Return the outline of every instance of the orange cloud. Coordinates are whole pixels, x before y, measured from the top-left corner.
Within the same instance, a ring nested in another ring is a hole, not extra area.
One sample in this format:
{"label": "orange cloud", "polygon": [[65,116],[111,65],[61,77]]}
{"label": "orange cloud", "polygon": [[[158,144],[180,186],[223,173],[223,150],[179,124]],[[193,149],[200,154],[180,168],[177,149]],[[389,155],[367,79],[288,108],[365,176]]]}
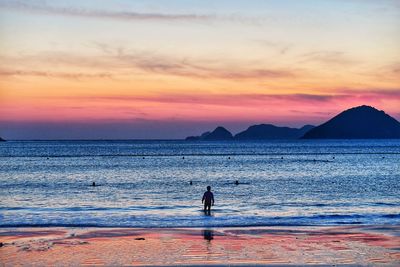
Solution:
{"label": "orange cloud", "polygon": [[88,73],[61,72],[43,71],[39,71],[29,70],[31,71],[24,70],[4,69],[0,69],[0,76],[10,77],[23,76],[33,76],[47,78],[60,78],[77,80],[91,78],[112,78],[112,74],[108,73],[92,73],[94,74]]}

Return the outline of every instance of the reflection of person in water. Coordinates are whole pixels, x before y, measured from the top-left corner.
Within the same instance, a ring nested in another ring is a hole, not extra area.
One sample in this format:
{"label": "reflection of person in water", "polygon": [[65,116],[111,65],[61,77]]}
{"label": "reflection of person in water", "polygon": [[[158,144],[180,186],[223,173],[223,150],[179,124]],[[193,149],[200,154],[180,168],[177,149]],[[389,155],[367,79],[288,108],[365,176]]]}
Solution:
{"label": "reflection of person in water", "polygon": [[212,192],[211,191],[211,186],[207,186],[207,190],[204,194],[202,199],[202,203],[204,203],[204,212],[209,213],[210,213],[211,206],[215,205],[214,204],[214,197]]}
{"label": "reflection of person in water", "polygon": [[210,241],[214,239],[214,231],[212,230],[203,230],[203,236],[205,240]]}

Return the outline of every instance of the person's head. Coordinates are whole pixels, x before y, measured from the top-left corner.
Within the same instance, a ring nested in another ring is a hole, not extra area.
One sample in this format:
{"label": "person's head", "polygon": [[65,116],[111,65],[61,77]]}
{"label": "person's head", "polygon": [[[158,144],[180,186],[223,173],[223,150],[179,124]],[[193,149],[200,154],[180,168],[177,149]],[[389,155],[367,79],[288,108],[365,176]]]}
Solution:
{"label": "person's head", "polygon": [[211,190],[211,186],[207,186],[207,191],[210,191]]}

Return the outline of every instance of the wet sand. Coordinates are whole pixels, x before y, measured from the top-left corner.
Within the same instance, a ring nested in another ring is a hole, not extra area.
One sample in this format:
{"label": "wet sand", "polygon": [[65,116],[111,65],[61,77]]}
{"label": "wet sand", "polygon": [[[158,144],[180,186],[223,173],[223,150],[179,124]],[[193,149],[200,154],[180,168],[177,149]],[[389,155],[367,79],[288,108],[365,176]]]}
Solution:
{"label": "wet sand", "polygon": [[0,229],[0,266],[69,266],[85,265],[90,266],[105,265],[110,266],[165,265],[300,265],[355,265],[400,266],[400,226],[348,226],[346,227],[252,227],[201,229],[197,228],[161,229],[113,228],[6,228]]}

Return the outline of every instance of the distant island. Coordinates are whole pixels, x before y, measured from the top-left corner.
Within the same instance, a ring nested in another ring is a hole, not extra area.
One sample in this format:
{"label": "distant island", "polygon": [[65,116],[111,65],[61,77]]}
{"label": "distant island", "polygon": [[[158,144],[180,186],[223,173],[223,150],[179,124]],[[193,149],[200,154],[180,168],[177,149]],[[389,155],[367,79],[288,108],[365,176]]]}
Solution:
{"label": "distant island", "polygon": [[3,142],[7,140],[4,140],[4,139],[0,137],[0,142]]}
{"label": "distant island", "polygon": [[392,139],[400,138],[400,123],[395,119],[384,112],[370,106],[363,105],[346,110],[324,123],[316,127],[311,125],[306,125],[300,128],[280,127],[270,124],[266,124],[254,125],[234,136],[228,130],[219,125],[213,132],[206,132],[198,136],[190,136],[185,139],[188,141],[206,141],[229,140],[263,140],[286,139]]}
{"label": "distant island", "polygon": [[363,105],[358,107],[352,108],[342,112],[328,121],[308,131],[303,137],[303,139],[381,139],[400,138],[400,123],[395,119],[387,114],[383,111],[378,110],[373,107]]}
{"label": "distant island", "polygon": [[246,130],[235,135],[234,138],[238,140],[256,140],[279,139],[296,139],[300,138],[307,132],[316,126],[306,125],[298,129],[296,128],[285,127],[281,127],[275,126],[271,124],[261,124],[259,125],[255,125],[251,126]]}
{"label": "distant island", "polygon": [[207,141],[230,140],[260,140],[283,139],[296,139],[300,138],[308,131],[315,127],[311,125],[306,125],[301,128],[280,127],[269,124],[252,125],[246,130],[239,133],[234,136],[228,130],[221,126],[218,126],[214,131],[210,132],[206,132],[198,136],[189,136],[184,140],[191,141]]}
{"label": "distant island", "polygon": [[227,130],[223,127],[219,126],[214,131],[210,132],[206,132],[202,134],[199,136],[190,136],[186,138],[186,140],[193,141],[199,141],[197,140],[208,141],[227,140],[231,140],[233,139],[233,135]]}

